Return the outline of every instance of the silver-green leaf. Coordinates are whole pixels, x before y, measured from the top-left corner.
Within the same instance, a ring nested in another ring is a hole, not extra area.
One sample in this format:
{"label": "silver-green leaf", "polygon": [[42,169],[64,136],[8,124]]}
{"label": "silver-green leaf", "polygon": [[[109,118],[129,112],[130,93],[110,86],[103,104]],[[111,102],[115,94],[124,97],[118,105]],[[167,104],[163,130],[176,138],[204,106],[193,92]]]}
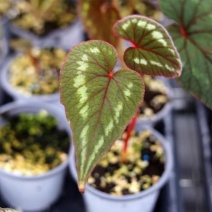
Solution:
{"label": "silver-green leaf", "polygon": [[114,142],[120,136],[130,119],[135,113],[143,97],[143,82],[141,76],[137,73],[133,71],[125,69],[114,71],[114,67],[117,61],[117,55],[113,46],[103,41],[88,41],[80,44],[72,48],[61,71],[60,82],[60,86],[61,100],[65,107],[67,119],[69,120],[73,135],[73,140],[75,148],[76,156],[79,189],[83,191],[86,182],[90,173],[98,161]]}
{"label": "silver-green leaf", "polygon": [[136,15],[132,15],[122,19],[114,25],[114,31],[117,36],[122,38],[132,43],[133,46],[128,48],[125,52],[124,56],[124,60],[127,66],[132,69],[142,74],[157,76],[176,77],[180,76],[182,69],[180,60],[179,55],[173,43],[171,38],[165,28],[158,23],[148,18],[141,16]]}

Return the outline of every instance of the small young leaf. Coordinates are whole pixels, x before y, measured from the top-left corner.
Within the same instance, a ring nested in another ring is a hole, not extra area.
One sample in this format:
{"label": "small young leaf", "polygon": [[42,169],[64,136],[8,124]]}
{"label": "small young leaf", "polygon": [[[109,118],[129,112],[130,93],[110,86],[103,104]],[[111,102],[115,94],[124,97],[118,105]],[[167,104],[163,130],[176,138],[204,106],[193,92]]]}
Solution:
{"label": "small young leaf", "polygon": [[170,37],[165,29],[159,24],[152,20],[145,17],[140,16],[136,15],[132,15],[125,18],[117,22],[114,26],[114,32],[117,36],[129,41],[133,44],[133,47],[128,48],[125,52],[124,56],[124,60],[127,66],[132,69],[143,74],[151,75],[155,76],[178,77],[181,73],[181,64],[179,56],[176,50]]}
{"label": "small young leaf", "polygon": [[168,27],[168,31],[169,31],[177,47],[181,57],[183,64],[184,72],[178,80],[182,87],[196,97],[205,103],[208,107],[212,108],[212,41],[212,7],[211,0],[180,0],[182,1],[174,0],[164,0],[160,2],[161,8],[166,15],[178,22]]}
{"label": "small young leaf", "polygon": [[61,99],[65,106],[67,119],[69,120],[73,134],[73,140],[75,147],[77,163],[79,189],[83,190],[89,174],[97,162],[110,147],[116,139],[120,136],[131,117],[135,114],[136,109],[143,98],[143,82],[141,76],[137,73],[133,71],[123,69],[115,72],[113,69],[116,63],[117,57],[114,47],[107,43],[102,41],[88,41],[80,44],[72,48],[61,71],[60,83]]}
{"label": "small young leaf", "polygon": [[89,37],[92,39],[97,39],[106,41],[116,47],[119,45],[119,41],[114,35],[112,31],[112,27],[115,22],[120,19],[120,16],[118,11],[117,10],[110,1],[106,0],[79,0],[79,4],[78,5],[79,9],[79,13],[80,15],[85,28],[88,33]]}

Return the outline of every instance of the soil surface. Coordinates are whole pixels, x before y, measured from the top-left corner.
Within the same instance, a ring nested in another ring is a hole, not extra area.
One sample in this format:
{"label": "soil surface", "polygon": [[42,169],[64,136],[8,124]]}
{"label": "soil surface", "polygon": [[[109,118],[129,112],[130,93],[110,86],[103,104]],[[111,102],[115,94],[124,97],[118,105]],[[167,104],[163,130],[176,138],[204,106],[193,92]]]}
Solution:
{"label": "soil surface", "polygon": [[148,76],[146,76],[144,77],[145,87],[144,102],[143,102],[141,107],[140,108],[140,117],[150,117],[162,110],[169,101],[168,94],[168,89],[162,81],[158,79],[152,78]]}
{"label": "soil surface", "polygon": [[120,153],[123,147],[123,140],[117,140],[110,150],[102,159],[94,169],[88,181],[91,186],[103,192],[117,196],[139,193],[141,191],[147,189],[151,186],[158,182],[161,176],[164,171],[164,154],[163,149],[159,142],[153,137],[149,131],[145,131],[135,136],[131,136],[128,147],[127,152],[128,162],[124,163],[120,162]]}

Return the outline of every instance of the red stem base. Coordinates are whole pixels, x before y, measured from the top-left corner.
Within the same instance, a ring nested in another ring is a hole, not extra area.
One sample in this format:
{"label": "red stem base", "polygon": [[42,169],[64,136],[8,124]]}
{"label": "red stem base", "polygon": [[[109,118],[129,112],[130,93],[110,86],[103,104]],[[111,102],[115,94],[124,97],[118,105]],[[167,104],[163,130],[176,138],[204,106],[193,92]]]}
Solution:
{"label": "red stem base", "polygon": [[129,125],[128,126],[127,130],[127,134],[124,140],[124,144],[123,149],[121,155],[121,161],[124,163],[128,162],[127,161],[127,152],[128,142],[131,135],[132,130],[133,130],[136,123],[137,118],[139,110],[137,110],[136,114],[134,116],[131,120]]}

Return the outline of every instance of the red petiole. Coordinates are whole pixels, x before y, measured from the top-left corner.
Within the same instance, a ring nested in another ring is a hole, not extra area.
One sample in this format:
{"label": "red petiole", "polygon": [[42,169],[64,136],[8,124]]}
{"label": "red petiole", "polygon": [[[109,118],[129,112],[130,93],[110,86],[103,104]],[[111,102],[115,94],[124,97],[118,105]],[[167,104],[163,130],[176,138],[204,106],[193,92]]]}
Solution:
{"label": "red petiole", "polygon": [[124,139],[124,144],[121,155],[121,161],[124,163],[128,162],[127,161],[127,150],[129,139],[131,135],[132,130],[133,130],[136,123],[137,118],[139,111],[139,109],[137,109],[136,113],[131,120],[129,125],[128,126],[127,130],[127,134],[125,138]]}

